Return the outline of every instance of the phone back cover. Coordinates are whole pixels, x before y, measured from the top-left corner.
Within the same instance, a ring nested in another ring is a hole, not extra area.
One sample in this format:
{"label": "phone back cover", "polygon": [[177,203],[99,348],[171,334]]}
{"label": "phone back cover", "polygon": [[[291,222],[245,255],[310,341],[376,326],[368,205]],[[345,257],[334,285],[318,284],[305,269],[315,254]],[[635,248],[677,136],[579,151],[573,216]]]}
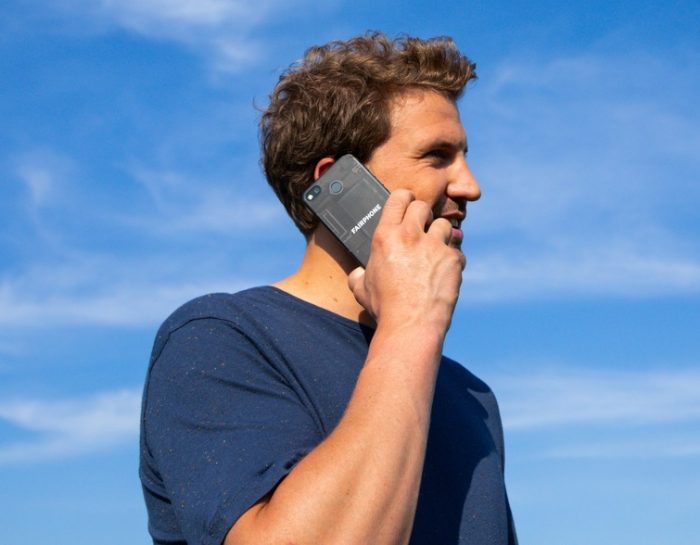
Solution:
{"label": "phone back cover", "polygon": [[[304,201],[364,267],[367,264],[372,238],[389,192],[360,162],[351,155],[345,155],[336,161],[304,194]],[[307,196],[314,186],[321,186],[321,192],[309,201]],[[335,194],[331,190],[331,185],[335,182],[342,182],[342,192]]]}

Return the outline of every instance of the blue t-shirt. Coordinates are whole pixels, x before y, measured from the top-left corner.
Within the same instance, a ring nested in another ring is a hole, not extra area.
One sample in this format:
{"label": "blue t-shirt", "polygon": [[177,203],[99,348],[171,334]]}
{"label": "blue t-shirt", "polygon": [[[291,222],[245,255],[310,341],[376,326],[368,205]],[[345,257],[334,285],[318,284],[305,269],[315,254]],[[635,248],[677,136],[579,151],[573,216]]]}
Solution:
{"label": "blue t-shirt", "polygon": [[[155,340],[143,397],[140,472],[149,518],[149,529],[155,544],[219,545],[234,522],[259,499],[269,493],[302,457],[322,441],[334,429],[343,414],[365,360],[373,330],[271,287],[258,287],[235,294],[215,294],[197,298],[175,311],[162,325]],[[443,356],[437,379],[426,457],[411,545],[511,545],[517,543],[503,478],[503,433],[495,397],[485,384],[457,363]]]}

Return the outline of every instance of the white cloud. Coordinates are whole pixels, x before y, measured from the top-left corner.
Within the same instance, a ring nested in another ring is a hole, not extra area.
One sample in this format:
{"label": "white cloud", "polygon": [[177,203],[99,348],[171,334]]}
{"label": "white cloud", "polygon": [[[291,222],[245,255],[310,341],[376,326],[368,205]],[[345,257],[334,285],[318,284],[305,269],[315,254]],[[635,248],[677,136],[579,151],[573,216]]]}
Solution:
{"label": "white cloud", "polygon": [[18,175],[28,188],[32,202],[37,205],[41,205],[48,199],[54,184],[54,178],[51,172],[44,167],[33,165],[22,165],[18,170]]}
{"label": "white cloud", "polygon": [[[695,90],[700,83],[692,54],[671,59],[618,51],[507,60],[488,73],[465,95],[465,122],[470,134],[472,164],[482,184],[483,199],[470,205],[465,250],[471,261],[465,277],[468,298],[487,301],[570,295],[656,296],[700,292],[700,259],[696,209],[700,204],[700,110],[695,105]],[[639,77],[639,67],[665,81]]]}
{"label": "white cloud", "polygon": [[140,390],[134,389],[101,393],[90,397],[54,401],[34,400],[20,400],[0,403],[0,418],[12,425],[35,435],[34,439],[27,441],[0,443],[0,465],[34,462],[84,454],[135,441],[138,432],[140,408]]}
{"label": "white cloud", "polygon": [[225,234],[233,236],[241,232],[268,230],[283,223],[288,226],[285,210],[270,191],[268,198],[264,199],[252,196],[247,184],[236,184],[230,181],[226,183],[207,183],[203,180],[172,171],[158,171],[139,168],[131,172],[132,177],[146,188],[157,210],[149,210],[148,214],[135,217],[118,217],[120,222],[146,229],[149,234],[166,235],[188,232],[199,232]]}
{"label": "white cloud", "polygon": [[122,24],[136,28],[148,28],[164,24],[177,24],[190,26],[216,26],[232,21],[237,21],[241,24],[255,22],[260,19],[261,13],[269,2],[264,1],[260,3],[263,10],[252,9],[251,3],[238,0],[102,0],[95,3],[99,8],[110,14]]}
{"label": "white cloud", "polygon": [[[89,271],[81,269],[81,264],[66,265],[35,269],[23,277],[0,281],[0,325],[13,328],[58,327],[79,324],[86,325],[139,327],[157,325],[170,313],[189,299],[206,293],[217,292],[233,292],[265,282],[261,279],[245,279],[232,276],[207,277],[199,280],[188,279],[157,278],[153,275],[141,278],[148,268],[141,263],[112,263],[113,271],[107,261]],[[44,276],[41,284],[34,284],[32,279]],[[131,267],[132,273],[123,272]]]}
{"label": "white cloud", "polygon": [[557,366],[522,374],[498,375],[489,379],[497,394],[511,454],[517,449],[515,456],[557,459],[620,459],[699,458],[700,454],[698,431],[700,424],[700,370],[691,368],[673,370],[619,371],[585,370]]}
{"label": "white cloud", "polygon": [[[246,274],[233,272],[233,264],[222,255],[202,255],[183,253],[176,255],[157,255],[147,258],[118,254],[111,257],[95,255],[71,255],[71,261],[38,263],[22,272],[0,276],[0,325],[7,328],[63,327],[76,324],[106,326],[151,327],[161,322],[170,312],[189,299],[210,292],[231,292],[277,280],[281,273],[271,254],[261,249],[260,253],[243,258],[256,267],[245,266]],[[700,292],[700,268],[697,264],[648,259],[638,254],[613,253],[590,256],[584,261],[576,257],[507,259],[495,256],[475,258],[465,273],[460,304],[490,303],[525,299],[588,297],[592,295],[639,297]],[[276,253],[284,250],[278,241],[270,250]],[[239,259],[238,270],[243,270]]]}
{"label": "white cloud", "polygon": [[63,9],[76,16],[86,16],[135,32],[153,39],[173,41],[204,53],[215,69],[223,71],[236,71],[258,59],[264,49],[263,42],[254,37],[255,32],[271,20],[293,13],[306,2],[289,3],[278,0],[260,0],[254,3],[243,0],[81,0],[76,3],[60,2]]}
{"label": "white cloud", "polygon": [[[470,262],[465,275],[462,302],[497,302],[531,298],[642,297],[700,293],[700,257],[692,234],[685,239],[666,226],[667,216],[653,211],[664,203],[655,197],[659,184],[666,183],[668,196],[681,195],[691,203],[699,191],[692,175],[660,181],[660,168],[636,160],[650,151],[681,157],[684,164],[695,164],[700,154],[692,154],[699,135],[693,115],[684,118],[662,99],[645,108],[648,95],[630,99],[614,86],[631,78],[630,68],[618,59],[582,58],[554,59],[535,70],[535,64],[504,65],[485,91],[488,114],[497,118],[484,137],[498,144],[484,151],[491,175],[484,180],[484,201],[473,204],[465,229],[478,243],[464,242]],[[22,327],[51,323],[126,325],[153,325],[187,298],[209,291],[229,291],[274,279],[275,270],[256,277],[239,278],[228,273],[231,263],[204,263],[195,277],[185,263],[198,257],[168,254],[167,249],[147,263],[128,250],[116,248],[114,259],[74,259],[75,250],[58,245],[59,259],[69,261],[30,266],[25,271],[0,276],[0,324]],[[100,210],[98,227],[134,227],[145,237],[154,235],[165,241],[175,235],[224,235],[231,238],[230,254],[236,251],[236,234],[248,237],[264,233],[271,252],[278,252],[287,240],[274,234],[293,232],[282,208],[272,195],[266,200],[237,181],[204,180],[173,170],[126,167],[127,173],[147,190],[152,202],[143,199],[142,213]],[[174,2],[161,14],[162,2],[106,2],[98,6],[124,25],[183,25],[187,27],[228,24],[241,5],[213,1],[200,4]],[[23,181],[35,207],[47,206],[63,195],[73,167],[71,161],[51,153],[30,152],[17,159],[16,175]],[[591,93],[582,84],[602,80],[611,94]],[[45,237],[61,235],[60,225],[52,225]],[[165,263],[181,264],[166,274],[159,274]],[[549,90],[555,97],[548,103]]]}
{"label": "white cloud", "polygon": [[[471,227],[476,232],[516,232],[546,240],[563,232],[580,236],[611,232],[634,237],[634,232],[667,225],[676,217],[678,206],[700,200],[700,112],[693,98],[700,80],[692,68],[698,59],[669,59],[619,53],[506,61],[484,77],[475,90],[467,92],[467,129],[476,124],[471,138],[479,143],[472,155],[482,181],[484,198],[474,206]],[[639,65],[665,79],[663,85],[639,76]]]}
{"label": "white cloud", "polygon": [[493,381],[497,386],[505,428],[512,432],[558,427],[585,427],[596,426],[641,427],[664,423],[677,423],[700,422],[700,369],[672,371],[626,372],[565,371],[533,372],[526,375],[501,377]]}
{"label": "white cloud", "polygon": [[265,48],[262,42],[250,39],[246,40],[239,37],[233,36],[227,34],[211,40],[210,46],[216,53],[211,61],[211,65],[214,70],[224,73],[237,72],[241,67],[248,66],[264,56]]}
{"label": "white cloud", "polygon": [[558,459],[616,459],[628,461],[634,459],[665,458],[695,458],[700,457],[700,442],[696,438],[682,437],[669,437],[655,434],[655,437],[644,439],[598,443],[591,441],[579,444],[556,447],[547,450],[543,453],[543,457]]}
{"label": "white cloud", "polygon": [[461,303],[511,301],[515,300],[575,298],[597,296],[630,297],[638,298],[700,293],[700,260],[673,254],[664,255],[661,250],[650,252],[628,247],[624,244],[590,245],[582,242],[580,247],[574,239],[570,247],[545,250],[533,247],[531,255],[522,256],[522,249],[502,250],[500,254],[475,252],[465,272]]}
{"label": "white cloud", "polygon": [[29,198],[28,202],[32,208],[36,208],[51,205],[64,194],[71,180],[75,176],[76,166],[72,160],[51,150],[43,149],[33,149],[14,158],[15,175],[25,187]]}
{"label": "white cloud", "polygon": [[234,236],[242,231],[248,232],[262,228],[269,228],[286,218],[284,211],[279,203],[271,200],[261,201],[236,198],[232,191],[224,191],[219,192],[215,191],[202,196],[201,200],[184,214],[174,214],[170,216],[170,220],[160,226],[166,232],[189,231],[196,231],[215,232]]}

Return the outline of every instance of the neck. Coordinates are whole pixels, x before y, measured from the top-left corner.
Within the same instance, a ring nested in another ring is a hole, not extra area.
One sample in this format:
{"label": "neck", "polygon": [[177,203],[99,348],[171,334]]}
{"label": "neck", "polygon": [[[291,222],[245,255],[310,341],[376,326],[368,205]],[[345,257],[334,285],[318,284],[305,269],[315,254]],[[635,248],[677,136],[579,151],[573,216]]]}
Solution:
{"label": "neck", "polygon": [[374,327],[375,323],[373,319],[355,299],[347,284],[348,274],[359,265],[354,259],[322,224],[310,235],[302,262],[294,274],[274,284],[274,286],[299,298],[347,318]]}

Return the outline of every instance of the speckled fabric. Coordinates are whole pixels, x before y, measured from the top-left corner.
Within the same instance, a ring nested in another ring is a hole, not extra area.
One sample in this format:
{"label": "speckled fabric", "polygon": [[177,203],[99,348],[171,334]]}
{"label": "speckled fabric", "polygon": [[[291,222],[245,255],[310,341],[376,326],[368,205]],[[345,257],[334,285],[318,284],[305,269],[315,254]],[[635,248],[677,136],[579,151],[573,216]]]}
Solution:
{"label": "speckled fabric", "polygon": [[[372,337],[372,330],[296,298],[273,287],[260,287],[233,294],[212,294],[190,301],[172,314],[160,328],[155,341],[143,397],[140,472],[149,518],[149,529],[155,544],[176,543],[219,545],[236,519],[270,490],[337,425],[350,398]],[[489,387],[457,363],[444,357],[438,376],[424,471],[411,545],[510,545],[517,544],[503,478],[503,435],[496,401]]]}

